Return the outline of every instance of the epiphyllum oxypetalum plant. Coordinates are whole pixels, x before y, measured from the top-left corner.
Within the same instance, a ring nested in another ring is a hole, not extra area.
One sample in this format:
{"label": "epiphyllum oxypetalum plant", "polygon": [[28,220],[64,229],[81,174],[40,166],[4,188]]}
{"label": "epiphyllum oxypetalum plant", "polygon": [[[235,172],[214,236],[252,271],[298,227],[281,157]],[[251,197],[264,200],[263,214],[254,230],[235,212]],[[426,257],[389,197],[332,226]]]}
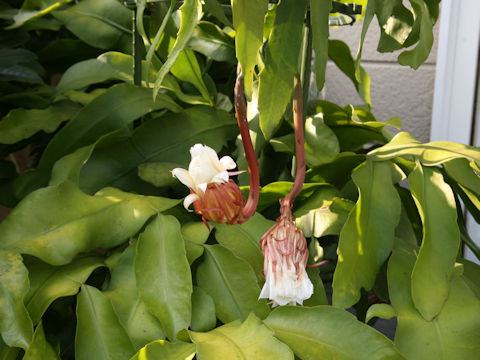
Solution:
{"label": "epiphyllum oxypetalum plant", "polygon": [[197,144],[190,149],[191,159],[188,170],[180,168],[172,169],[172,175],[176,177],[184,184],[189,187],[191,194],[184,199],[184,207],[188,210],[189,206],[193,203],[196,213],[201,214],[204,221],[208,228],[207,219],[219,223],[240,224],[248,220],[255,212],[257,206],[259,193],[259,178],[258,163],[250,137],[246,112],[246,105],[243,87],[243,76],[239,68],[235,89],[235,106],[238,124],[246,156],[250,178],[250,191],[248,200],[246,204],[239,187],[228,177],[239,172],[227,172],[237,166],[231,157],[225,156],[219,159],[215,151],[208,146]]}

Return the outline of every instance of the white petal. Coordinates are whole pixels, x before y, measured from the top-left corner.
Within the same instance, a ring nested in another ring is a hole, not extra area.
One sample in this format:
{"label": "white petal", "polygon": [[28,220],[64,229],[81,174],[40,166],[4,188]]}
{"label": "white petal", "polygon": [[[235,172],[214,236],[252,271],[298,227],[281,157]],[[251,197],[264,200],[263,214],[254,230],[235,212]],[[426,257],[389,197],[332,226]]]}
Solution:
{"label": "white petal", "polygon": [[205,193],[206,189],[208,184],[206,183],[202,183],[197,185],[198,187],[202,192],[203,193]]}
{"label": "white petal", "polygon": [[189,194],[184,200],[183,204],[186,210],[191,211],[193,210],[189,210],[190,205],[195,201],[200,199],[200,197],[196,194]]}
{"label": "white petal", "polygon": [[172,172],[172,176],[176,177],[177,179],[185,185],[190,188],[195,189],[195,185],[191,176],[187,170],[185,169],[180,168],[176,168],[171,171]]}
{"label": "white petal", "polygon": [[236,166],[236,164],[233,159],[229,156],[223,156],[220,160],[220,164],[222,168],[222,170],[230,170],[235,168]]}
{"label": "white petal", "polygon": [[211,182],[220,183],[228,182],[229,178],[228,172],[226,171],[224,171],[217,174],[212,178]]}
{"label": "white petal", "polygon": [[189,172],[195,184],[207,183],[211,182],[213,178],[217,173],[221,171],[219,168],[219,161],[215,151],[207,146],[197,144],[190,149],[192,157],[191,161],[189,165]]}

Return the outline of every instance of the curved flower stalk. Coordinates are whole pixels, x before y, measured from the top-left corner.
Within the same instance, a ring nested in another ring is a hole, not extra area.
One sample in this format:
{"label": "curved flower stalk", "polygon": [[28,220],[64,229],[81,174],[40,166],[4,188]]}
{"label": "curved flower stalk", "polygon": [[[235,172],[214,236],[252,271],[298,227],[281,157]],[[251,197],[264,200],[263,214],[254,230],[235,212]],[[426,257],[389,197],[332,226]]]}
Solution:
{"label": "curved flower stalk", "polygon": [[184,206],[187,210],[193,202],[196,213],[201,214],[204,221],[208,228],[207,219],[219,223],[240,224],[246,221],[255,214],[259,196],[259,180],[258,161],[251,141],[246,113],[246,104],[244,94],[244,86],[243,77],[238,66],[238,74],[235,87],[235,106],[237,121],[245,151],[250,177],[250,190],[248,200],[246,204],[239,187],[233,181],[229,179],[229,175],[237,174],[240,172],[227,172],[237,166],[231,157],[225,156],[219,159],[215,151],[206,145],[196,144],[190,149],[191,159],[188,171],[186,169],[176,168],[172,170],[172,175],[177,178],[190,189],[191,194],[184,199]]}
{"label": "curved flower stalk", "polygon": [[313,286],[305,270],[309,255],[306,240],[301,230],[296,227],[291,210],[294,200],[301,190],[304,182],[306,169],[303,128],[303,100],[301,83],[297,75],[294,80],[295,90],[293,104],[295,136],[296,156],[297,165],[295,181],[288,195],[280,201],[280,215],[276,224],[265,233],[261,239],[260,246],[264,256],[264,273],[266,281],[259,298],[267,298],[271,300],[274,307],[278,305],[293,305],[298,304],[302,305],[304,300],[310,298],[313,293]]}

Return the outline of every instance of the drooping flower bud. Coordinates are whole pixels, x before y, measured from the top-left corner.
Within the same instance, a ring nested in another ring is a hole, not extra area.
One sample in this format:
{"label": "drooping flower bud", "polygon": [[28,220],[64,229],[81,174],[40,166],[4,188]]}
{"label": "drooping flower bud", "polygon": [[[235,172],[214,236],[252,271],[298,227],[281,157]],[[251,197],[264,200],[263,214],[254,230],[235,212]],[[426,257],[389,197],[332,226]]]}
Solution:
{"label": "drooping flower bud", "polygon": [[228,170],[234,169],[236,165],[232,158],[225,156],[219,160],[215,151],[209,147],[201,144],[196,144],[190,149],[191,159],[188,170],[180,168],[176,168],[172,170],[172,175],[177,178],[185,185],[189,187],[191,193],[184,199],[184,206],[187,210],[193,202],[196,213],[201,214],[204,220],[210,220],[220,223],[237,224],[240,218],[245,201],[239,188],[229,177]]}
{"label": "drooping flower bud", "polygon": [[310,298],[313,293],[313,286],[305,270],[309,255],[306,240],[301,230],[296,227],[291,216],[282,216],[277,219],[277,223],[268,230],[261,239],[260,244],[261,249],[264,255],[264,273],[266,281],[262,290],[259,298],[267,298],[273,301],[273,306],[290,304],[291,305],[299,304],[302,305],[304,300]]}

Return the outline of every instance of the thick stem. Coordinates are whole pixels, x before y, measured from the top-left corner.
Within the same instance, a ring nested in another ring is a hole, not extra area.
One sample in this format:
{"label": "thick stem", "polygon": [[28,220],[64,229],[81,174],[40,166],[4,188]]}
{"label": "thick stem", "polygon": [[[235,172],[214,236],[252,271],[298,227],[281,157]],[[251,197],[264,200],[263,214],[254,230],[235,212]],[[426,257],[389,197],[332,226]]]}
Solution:
{"label": "thick stem", "polygon": [[306,165],[305,158],[304,138],[303,121],[303,98],[301,81],[297,74],[294,79],[294,90],[293,105],[294,123],[295,139],[296,161],[296,174],[294,183],[289,193],[285,198],[281,200],[281,211],[283,216],[285,211],[290,211],[291,208],[295,199],[300,192],[302,188],[305,178]]}
{"label": "thick stem", "polygon": [[246,103],[244,93],[244,78],[239,65],[238,68],[234,96],[237,121],[241,136],[249,171],[250,179],[250,188],[248,200],[242,212],[242,217],[240,222],[244,222],[254,215],[257,207],[259,196],[259,189],[260,185],[259,180],[259,173],[258,162],[253,145],[251,140],[246,111]]}

